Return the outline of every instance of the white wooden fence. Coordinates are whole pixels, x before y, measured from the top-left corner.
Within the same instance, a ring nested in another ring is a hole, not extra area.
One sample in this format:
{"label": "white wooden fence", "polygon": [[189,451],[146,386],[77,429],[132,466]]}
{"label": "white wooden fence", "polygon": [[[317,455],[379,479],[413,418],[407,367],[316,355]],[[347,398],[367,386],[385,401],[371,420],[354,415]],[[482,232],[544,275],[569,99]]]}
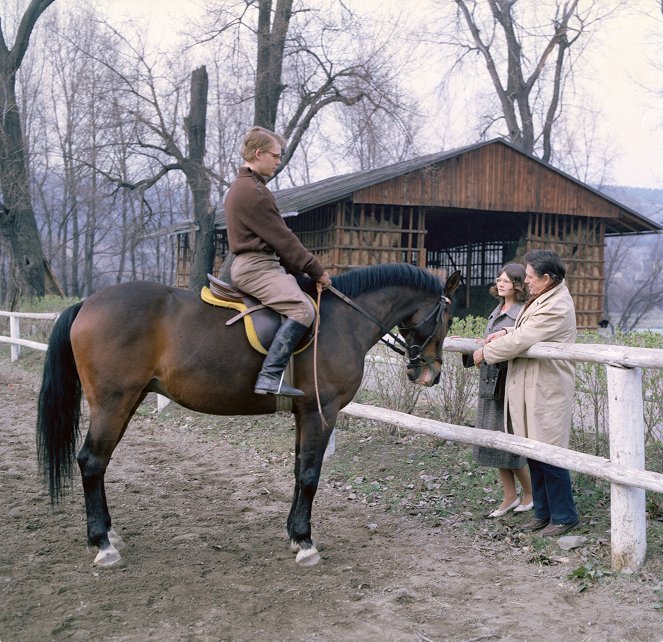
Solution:
{"label": "white wooden fence", "polygon": [[[638,570],[646,557],[646,532],[645,489],[663,493],[663,474],[645,470],[644,421],[642,394],[642,368],[663,368],[663,350],[594,344],[537,343],[522,355],[531,358],[561,359],[605,364],[607,370],[608,392],[610,460],[507,434],[454,425],[375,407],[351,403],[341,411],[345,415],[379,421],[451,441],[494,447],[603,479],[611,481],[611,545],[612,567],[616,570]],[[47,345],[20,339],[19,318],[54,319],[59,315],[53,313],[31,314],[0,311],[0,315],[10,318],[10,337],[0,336],[0,342],[12,344],[12,362],[20,356],[20,345],[45,351]],[[480,344],[474,339],[447,338],[444,345],[445,351],[466,353],[474,350]]]}
{"label": "white wooden fence", "polygon": [[20,355],[20,347],[23,346],[44,351],[47,349],[47,345],[23,339],[20,338],[20,318],[54,320],[60,315],[57,313],[23,313],[0,311],[0,317],[9,317],[10,331],[10,336],[0,336],[0,343],[7,343],[11,344],[11,362],[16,361]]}

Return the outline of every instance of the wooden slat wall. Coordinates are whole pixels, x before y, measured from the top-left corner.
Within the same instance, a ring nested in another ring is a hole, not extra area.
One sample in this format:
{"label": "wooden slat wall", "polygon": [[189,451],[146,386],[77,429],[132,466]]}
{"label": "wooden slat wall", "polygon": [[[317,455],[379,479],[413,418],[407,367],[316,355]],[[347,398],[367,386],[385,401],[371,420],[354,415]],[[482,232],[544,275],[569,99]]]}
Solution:
{"label": "wooden slat wall", "polygon": [[525,252],[533,249],[550,249],[559,254],[567,268],[567,283],[575,305],[578,330],[595,330],[603,317],[604,301],[604,264],[605,224],[603,220],[584,217],[571,217],[539,213],[531,216],[525,246]]}
{"label": "wooden slat wall", "polygon": [[537,212],[587,216],[602,218],[620,218],[621,208],[583,186],[505,146],[496,144],[476,149],[429,167],[356,192],[354,202],[463,208],[502,212]]}
{"label": "wooden slat wall", "polygon": [[182,233],[177,235],[177,257],[176,280],[176,287],[181,288],[188,288],[191,260],[191,250],[190,245],[194,232],[189,233]]}
{"label": "wooden slat wall", "polygon": [[[345,205],[337,204],[329,218],[330,223],[324,238],[320,238],[320,244],[315,245],[303,230],[304,223],[293,219],[292,228],[305,246],[315,253],[331,273],[337,273],[358,267],[382,263],[409,262],[424,267],[426,262],[425,249],[425,216],[422,208],[398,207],[393,208],[382,205],[345,203]],[[319,222],[321,218],[320,209],[306,214],[307,220]]]}
{"label": "wooden slat wall", "polygon": [[326,269],[330,268],[335,261],[336,241],[336,236],[338,209],[337,204],[320,207],[315,213],[315,216],[299,216],[285,219],[287,224],[295,233],[305,247],[314,254]]}
{"label": "wooden slat wall", "polygon": [[[192,255],[191,243],[193,243],[195,231],[190,233],[181,233],[177,235],[177,257],[176,280],[175,287],[187,289],[189,286],[189,280]],[[223,230],[215,232],[215,255],[213,269],[213,274],[218,275],[222,264],[227,252],[227,239],[226,232]]]}

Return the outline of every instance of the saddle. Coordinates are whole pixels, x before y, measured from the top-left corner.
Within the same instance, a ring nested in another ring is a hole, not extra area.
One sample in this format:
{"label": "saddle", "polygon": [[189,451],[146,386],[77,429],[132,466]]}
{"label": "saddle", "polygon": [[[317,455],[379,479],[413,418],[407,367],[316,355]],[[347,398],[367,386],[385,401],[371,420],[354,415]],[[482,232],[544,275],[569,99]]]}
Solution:
{"label": "saddle", "polygon": [[[211,305],[236,310],[238,313],[226,322],[227,327],[243,319],[247,338],[251,346],[261,354],[266,355],[275,335],[282,323],[282,316],[277,312],[263,304],[257,299],[241,291],[233,285],[208,274],[209,287],[204,286],[201,291],[201,299]],[[302,353],[313,341],[313,323],[296,348],[294,354]],[[315,301],[309,296],[312,303],[317,315],[317,307]]]}

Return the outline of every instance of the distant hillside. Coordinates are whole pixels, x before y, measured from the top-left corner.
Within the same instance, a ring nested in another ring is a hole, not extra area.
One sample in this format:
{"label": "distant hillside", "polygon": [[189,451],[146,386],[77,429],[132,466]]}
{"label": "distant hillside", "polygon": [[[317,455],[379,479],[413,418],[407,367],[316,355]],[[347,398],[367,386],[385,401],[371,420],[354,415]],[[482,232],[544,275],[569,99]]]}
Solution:
{"label": "distant hillside", "polygon": [[[624,301],[628,301],[635,285],[651,282],[650,292],[660,293],[661,284],[657,282],[651,283],[652,275],[651,267],[654,253],[660,258],[661,236],[648,234],[632,237],[624,246],[618,246],[621,258],[628,257],[619,271],[614,274],[612,281],[608,285],[609,318],[616,324],[623,311]],[[647,218],[663,225],[663,189],[653,189],[618,186],[604,186],[598,189],[609,197],[632,209]],[[641,321],[637,329],[653,329],[663,333],[663,306],[659,305],[648,312]],[[614,243],[620,244],[620,239],[614,238],[607,241],[609,247]]]}
{"label": "distant hillside", "polygon": [[663,189],[655,189],[607,185],[596,188],[611,198],[625,205],[646,217],[659,223],[663,224]]}

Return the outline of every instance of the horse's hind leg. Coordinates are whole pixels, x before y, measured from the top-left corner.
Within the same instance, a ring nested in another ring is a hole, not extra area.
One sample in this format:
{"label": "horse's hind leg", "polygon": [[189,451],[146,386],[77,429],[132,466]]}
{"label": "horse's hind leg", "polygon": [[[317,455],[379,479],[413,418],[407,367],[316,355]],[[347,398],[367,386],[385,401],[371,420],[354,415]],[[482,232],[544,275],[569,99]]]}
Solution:
{"label": "horse's hind leg", "polygon": [[94,562],[98,566],[111,566],[122,560],[119,552],[124,545],[121,539],[112,528],[110,513],[107,504],[104,481],[105,473],[113,451],[119,442],[133,414],[146,395],[142,394],[130,407],[128,402],[116,406],[117,410],[113,412],[107,410],[91,408],[90,428],[77,458],[82,478],[86,506],[88,546],[99,549]]}

